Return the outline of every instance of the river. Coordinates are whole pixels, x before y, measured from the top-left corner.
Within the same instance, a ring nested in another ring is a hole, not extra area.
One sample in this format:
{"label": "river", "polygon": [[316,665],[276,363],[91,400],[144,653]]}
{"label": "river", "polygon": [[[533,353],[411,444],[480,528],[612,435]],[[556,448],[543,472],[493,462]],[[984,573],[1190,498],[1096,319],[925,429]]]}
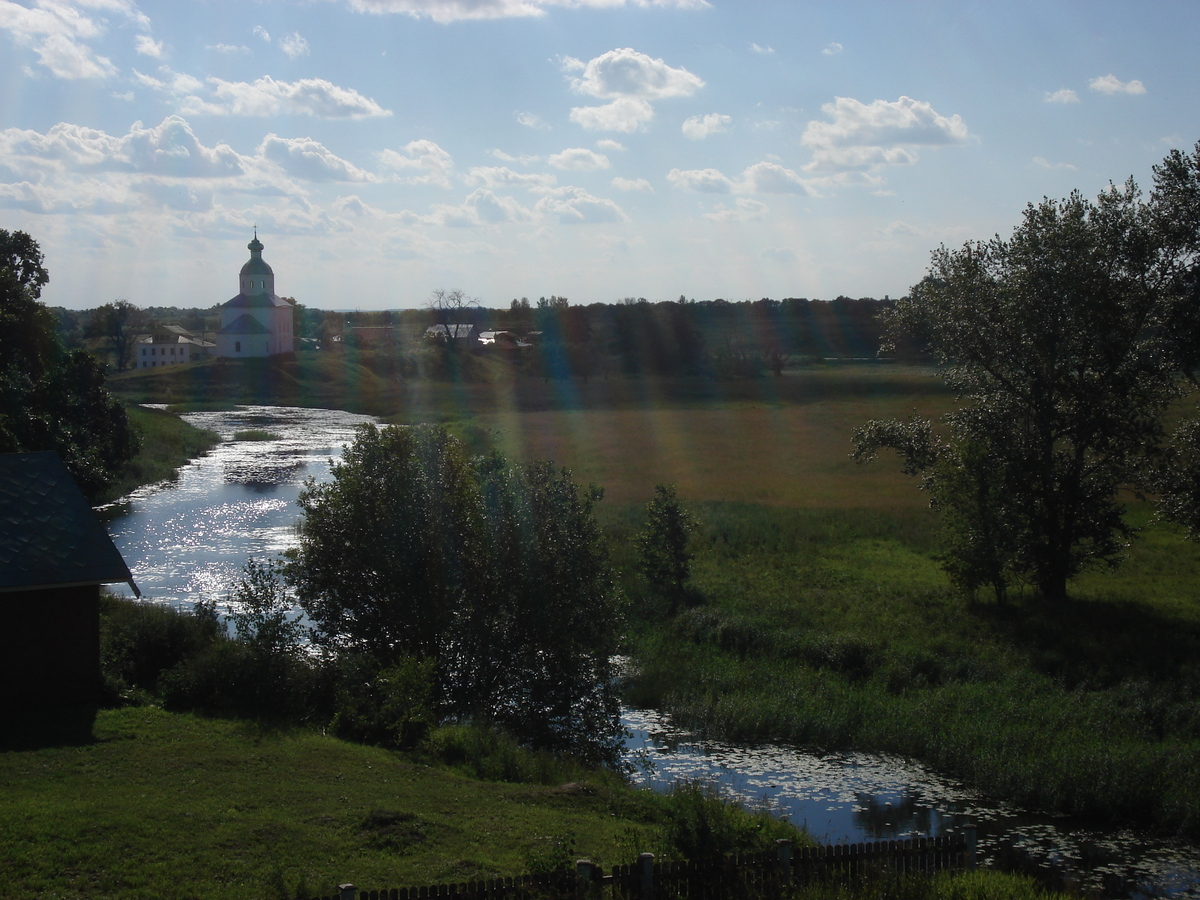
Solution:
{"label": "river", "polygon": [[[975,825],[983,864],[1029,865],[1089,891],[1116,897],[1200,897],[1200,848],[1189,843],[1149,838],[1130,830],[1099,827],[994,801],[909,759],[885,754],[825,751],[769,745],[750,747],[702,739],[674,726],[668,717],[656,711],[625,710],[629,759],[639,766],[639,778],[660,790],[680,779],[702,779],[748,804],[764,806],[804,826],[821,842],[853,842],[945,834],[968,824]],[[247,559],[273,556],[293,545],[300,513],[296,502],[305,479],[328,480],[331,463],[367,417],[338,411],[271,407],[243,407],[231,412],[186,413],[189,423],[215,431],[226,441],[180,471],[177,481],[144,487],[105,510],[109,530],[147,600],[189,609],[198,600],[212,601],[227,613],[230,593]],[[268,431],[276,438],[262,441],[233,441],[236,432],[252,429]]]}

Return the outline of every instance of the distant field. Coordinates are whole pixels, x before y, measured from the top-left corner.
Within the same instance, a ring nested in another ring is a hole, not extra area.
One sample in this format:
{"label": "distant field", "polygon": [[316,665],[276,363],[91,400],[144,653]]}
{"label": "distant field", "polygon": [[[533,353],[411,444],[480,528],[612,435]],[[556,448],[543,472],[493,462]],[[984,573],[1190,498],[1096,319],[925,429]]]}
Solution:
{"label": "distant field", "polygon": [[918,509],[927,501],[888,461],[862,468],[849,460],[853,428],[873,417],[936,415],[951,407],[953,398],[929,369],[894,365],[830,365],[791,370],[782,377],[731,381],[613,377],[563,381],[502,377],[490,382],[388,381],[340,357],[326,356],[285,363],[258,361],[206,365],[151,373],[145,370],[112,379],[112,388],[130,399],[184,404],[254,402],[334,407],[383,416],[389,422],[435,421],[473,430],[483,446],[495,445],[515,459],[550,459],[573,470],[578,479],[602,484],[612,505],[645,502],[658,482],[674,482],[683,498],[820,508]]}

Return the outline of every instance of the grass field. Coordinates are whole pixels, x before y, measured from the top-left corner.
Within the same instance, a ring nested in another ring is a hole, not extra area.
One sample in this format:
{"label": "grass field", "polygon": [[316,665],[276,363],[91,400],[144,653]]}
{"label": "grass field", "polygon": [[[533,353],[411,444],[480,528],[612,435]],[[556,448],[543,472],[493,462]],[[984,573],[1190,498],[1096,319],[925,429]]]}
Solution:
{"label": "grass field", "polygon": [[548,861],[558,864],[572,853],[607,861],[631,857],[652,843],[652,801],[601,777],[562,786],[484,782],[415,762],[384,750],[350,744],[305,731],[273,732],[248,723],[203,719],[142,707],[100,713],[92,744],[0,754],[0,896],[98,896],[118,898],[204,897],[237,898],[292,897],[301,883],[315,896],[351,879],[364,889],[442,882],[520,873]]}
{"label": "grass field", "polygon": [[[577,780],[544,784],[485,781],[415,757],[342,742],[311,731],[276,731],[253,724],[201,718],[144,707],[101,712],[92,743],[0,752],[0,897],[115,898],[119,900],[294,900],[334,892],[336,885],[350,881],[363,890],[435,884],[572,867],[581,856],[603,865],[633,861],[640,852],[664,853],[664,834],[688,804],[674,805],[672,798],[628,788],[606,773],[577,771]],[[825,884],[797,893],[796,898],[894,898],[898,900],[989,900],[1052,897],[1026,878],[977,871],[928,879],[879,876],[852,884]],[[758,829],[757,819],[739,813],[742,828]]]}
{"label": "grass field", "polygon": [[[1007,610],[953,595],[938,565],[937,521],[923,496],[890,459],[862,468],[848,459],[852,429],[869,418],[938,414],[955,402],[926,368],[863,365],[809,367],[778,378],[731,382],[611,378],[582,383],[511,379],[479,383],[417,382],[355,392],[351,374],[321,376],[331,405],[377,412],[389,420],[446,422],[477,447],[497,446],[516,459],[550,458],[607,489],[598,511],[608,529],[619,574],[641,620],[631,646],[644,671],[634,697],[665,706],[691,723],[723,736],[746,740],[772,739],[903,752],[923,758],[998,795],[1031,804],[1197,834],[1200,826],[1200,552],[1130,497],[1130,519],[1145,529],[1117,573],[1089,572],[1071,583],[1072,601],[1049,607],[1020,592]],[[672,482],[704,521],[693,572],[706,606],[670,620],[636,579],[633,542],[641,510],[657,482]],[[268,379],[307,387],[331,364],[329,358],[282,367]],[[195,403],[202,378],[173,373],[155,389]]]}

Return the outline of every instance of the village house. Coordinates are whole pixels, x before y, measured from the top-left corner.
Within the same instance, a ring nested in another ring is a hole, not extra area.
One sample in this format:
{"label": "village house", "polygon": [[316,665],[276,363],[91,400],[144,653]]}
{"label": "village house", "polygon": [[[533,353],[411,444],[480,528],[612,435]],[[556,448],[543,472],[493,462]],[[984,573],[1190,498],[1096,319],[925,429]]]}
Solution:
{"label": "village house", "polygon": [[155,328],[151,334],[139,335],[134,342],[135,367],[146,368],[187,363],[207,355],[216,345],[212,342],[206,341],[179,325],[163,325]]}

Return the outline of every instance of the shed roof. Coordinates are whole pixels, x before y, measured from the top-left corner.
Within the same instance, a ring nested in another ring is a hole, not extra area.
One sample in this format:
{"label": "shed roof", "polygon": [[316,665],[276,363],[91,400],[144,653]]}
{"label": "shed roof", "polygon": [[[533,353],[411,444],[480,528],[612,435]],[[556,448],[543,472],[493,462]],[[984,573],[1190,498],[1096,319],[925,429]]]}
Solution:
{"label": "shed roof", "polygon": [[34,588],[126,582],[137,592],[130,570],[76,483],[55,451],[0,454],[0,592]]}

